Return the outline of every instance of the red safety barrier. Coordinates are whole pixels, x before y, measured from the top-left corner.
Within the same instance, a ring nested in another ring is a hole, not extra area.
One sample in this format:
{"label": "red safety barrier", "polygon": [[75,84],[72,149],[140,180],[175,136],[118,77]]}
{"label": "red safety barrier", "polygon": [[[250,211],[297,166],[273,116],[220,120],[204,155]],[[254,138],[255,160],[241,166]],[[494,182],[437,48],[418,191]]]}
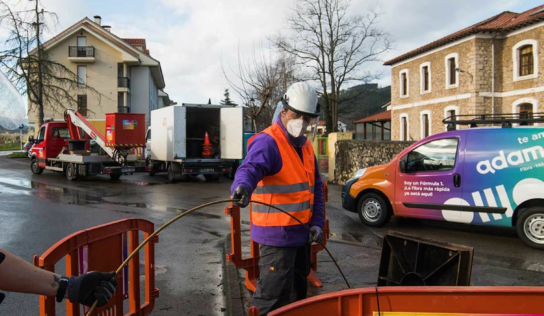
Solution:
{"label": "red safety barrier", "polygon": [[[260,255],[259,250],[259,244],[251,240],[250,243],[250,257],[246,258],[242,258],[240,208],[235,206],[225,208],[225,214],[231,216],[231,245],[232,252],[226,255],[226,261],[231,262],[239,269],[246,269],[246,279],[245,284],[248,289],[255,292],[257,283],[257,279],[260,273],[258,264]],[[322,283],[315,273],[317,269],[317,253],[323,249],[322,244],[312,244],[311,259],[311,268],[308,280],[311,284],[317,287],[321,287]],[[323,230],[324,235],[323,242],[325,246],[330,235],[329,222],[326,218],[326,206],[324,209],[325,223]],[[328,186],[325,182],[323,186],[324,202],[328,202]],[[250,223],[251,221],[251,206],[250,208]]]}
{"label": "red safety barrier", "polygon": [[[34,265],[48,271],[55,272],[55,264],[65,258],[66,266],[65,276],[77,275],[90,271],[115,271],[128,256],[139,244],[139,232],[143,231],[145,239],[154,232],[154,223],[141,219],[124,219],[77,232],[66,237],[59,241],[40,256],[34,256]],[[118,285],[114,296],[105,306],[95,309],[93,315],[110,315],[145,316],[151,314],[155,304],[155,300],[159,295],[159,289],[155,287],[154,260],[155,256],[154,247],[158,240],[158,235],[144,247],[145,257],[145,301],[142,305],[140,298],[140,257],[137,253],[122,272],[117,275]],[[40,316],[55,316],[55,297],[40,296]],[[83,311],[78,303],[73,304],[66,300],[66,315],[73,316],[83,315],[89,310],[86,306]],[[129,313],[123,314],[123,301],[129,299]]]}
{"label": "red safety barrier", "polygon": [[[512,286],[490,287],[399,287],[364,288],[339,291],[313,297],[290,304],[269,313],[270,316],[326,315],[331,316],[370,316],[379,314],[383,316],[398,315],[423,315],[420,313],[434,313],[429,315],[438,315],[442,313],[455,314],[459,316],[480,315],[507,315],[511,316],[516,315],[544,315],[544,287],[516,287]],[[258,315],[258,310],[253,306],[250,315]]]}

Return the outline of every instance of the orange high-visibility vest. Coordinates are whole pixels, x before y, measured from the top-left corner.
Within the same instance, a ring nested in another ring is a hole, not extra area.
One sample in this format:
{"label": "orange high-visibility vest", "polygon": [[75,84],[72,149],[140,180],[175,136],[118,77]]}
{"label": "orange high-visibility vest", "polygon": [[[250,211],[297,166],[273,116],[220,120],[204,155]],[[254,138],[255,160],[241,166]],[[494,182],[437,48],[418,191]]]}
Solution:
{"label": "orange high-visibility vest", "polygon": [[[305,143],[302,149],[303,157],[302,161],[296,150],[290,143],[282,129],[276,122],[262,132],[267,134],[274,138],[279,149],[282,161],[282,168],[278,173],[272,176],[265,176],[258,184],[251,197],[253,200],[267,203],[285,210],[305,224],[310,221],[312,214],[314,201],[315,169],[315,161],[313,148],[309,140]],[[258,226],[284,226],[301,225],[299,223],[287,215],[275,209],[260,204],[252,203],[251,209],[252,213],[251,217],[252,223]],[[252,140],[256,135],[249,140],[248,145]]]}

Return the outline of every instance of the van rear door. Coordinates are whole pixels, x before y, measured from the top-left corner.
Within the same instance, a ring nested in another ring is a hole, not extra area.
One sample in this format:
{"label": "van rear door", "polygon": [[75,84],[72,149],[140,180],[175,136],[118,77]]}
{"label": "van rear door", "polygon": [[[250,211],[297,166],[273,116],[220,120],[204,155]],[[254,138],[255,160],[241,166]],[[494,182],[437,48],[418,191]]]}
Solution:
{"label": "van rear door", "polygon": [[221,159],[243,159],[243,141],[244,137],[243,132],[243,107],[227,107],[221,108],[220,117],[220,137]]}
{"label": "van rear door", "polygon": [[464,218],[464,214],[458,210],[462,203],[463,189],[462,180],[464,156],[463,150],[458,150],[464,148],[464,133],[454,133],[442,138],[431,137],[425,142],[421,144],[399,159],[399,168],[396,174],[396,183],[395,198],[396,214],[400,216],[435,219],[462,222]]}

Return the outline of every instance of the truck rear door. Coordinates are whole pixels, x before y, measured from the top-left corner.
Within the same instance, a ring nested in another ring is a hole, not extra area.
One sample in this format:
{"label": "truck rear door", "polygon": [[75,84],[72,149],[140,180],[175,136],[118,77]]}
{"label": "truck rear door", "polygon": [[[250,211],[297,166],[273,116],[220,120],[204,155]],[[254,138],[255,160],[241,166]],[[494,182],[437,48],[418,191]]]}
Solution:
{"label": "truck rear door", "polygon": [[243,128],[243,107],[227,107],[225,108],[221,108],[220,119],[220,137],[221,159],[243,159],[243,145],[244,141]]}

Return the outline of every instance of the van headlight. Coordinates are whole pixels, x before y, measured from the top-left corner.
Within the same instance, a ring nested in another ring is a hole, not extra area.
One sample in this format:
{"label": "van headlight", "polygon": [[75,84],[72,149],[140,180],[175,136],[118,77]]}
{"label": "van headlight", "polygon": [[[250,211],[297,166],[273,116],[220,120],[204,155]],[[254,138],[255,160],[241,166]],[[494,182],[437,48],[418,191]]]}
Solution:
{"label": "van headlight", "polygon": [[363,176],[366,171],[367,168],[363,168],[365,169],[361,169],[356,172],[352,179],[358,179]]}

